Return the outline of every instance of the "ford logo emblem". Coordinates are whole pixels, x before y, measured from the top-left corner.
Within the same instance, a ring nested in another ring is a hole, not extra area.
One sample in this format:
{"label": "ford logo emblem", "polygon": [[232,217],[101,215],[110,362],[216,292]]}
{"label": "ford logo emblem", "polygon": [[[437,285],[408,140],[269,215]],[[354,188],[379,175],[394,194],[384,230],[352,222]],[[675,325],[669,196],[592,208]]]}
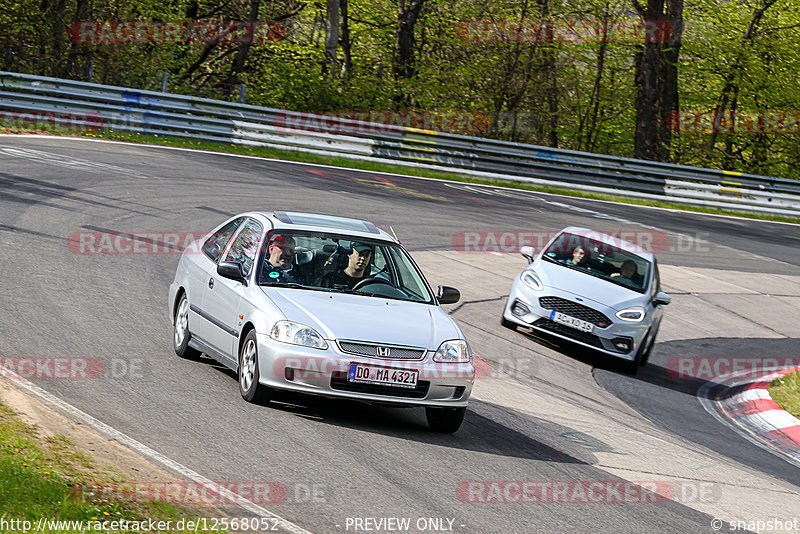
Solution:
{"label": "ford logo emblem", "polygon": [[577,301],[583,302],[583,299],[579,297],[575,297]]}

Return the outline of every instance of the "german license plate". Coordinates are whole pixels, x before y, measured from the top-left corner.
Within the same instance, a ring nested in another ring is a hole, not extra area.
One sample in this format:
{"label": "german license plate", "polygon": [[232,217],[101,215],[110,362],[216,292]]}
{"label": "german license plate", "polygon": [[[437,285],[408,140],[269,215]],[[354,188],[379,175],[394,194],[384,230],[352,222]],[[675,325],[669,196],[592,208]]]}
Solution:
{"label": "german license plate", "polygon": [[593,323],[576,318],[557,311],[552,311],[550,319],[555,322],[586,332],[592,333],[594,327]]}
{"label": "german license plate", "polygon": [[355,363],[351,363],[348,375],[348,381],[352,382],[385,385],[414,389],[416,387],[419,371],[415,369],[399,369],[366,365]]}

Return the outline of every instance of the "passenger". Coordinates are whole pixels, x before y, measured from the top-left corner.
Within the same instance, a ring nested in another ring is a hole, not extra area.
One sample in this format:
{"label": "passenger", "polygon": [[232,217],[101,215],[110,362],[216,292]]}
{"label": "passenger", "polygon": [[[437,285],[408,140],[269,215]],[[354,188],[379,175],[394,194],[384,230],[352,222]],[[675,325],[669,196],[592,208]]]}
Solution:
{"label": "passenger", "polygon": [[261,279],[261,283],[301,283],[297,278],[293,272],[296,243],[292,237],[279,234],[274,234],[269,239],[266,259]]}
{"label": "passenger", "polygon": [[351,289],[365,278],[365,274],[373,253],[373,247],[365,243],[353,243],[351,252],[348,257],[348,262],[346,267],[342,270],[333,272],[323,277],[322,284],[323,287],[340,289]]}
{"label": "passenger", "polygon": [[637,264],[632,260],[628,259],[623,262],[620,268],[620,272],[611,274],[611,278],[618,278],[618,281],[625,283],[625,284],[637,287],[641,287],[642,277],[637,272]]}

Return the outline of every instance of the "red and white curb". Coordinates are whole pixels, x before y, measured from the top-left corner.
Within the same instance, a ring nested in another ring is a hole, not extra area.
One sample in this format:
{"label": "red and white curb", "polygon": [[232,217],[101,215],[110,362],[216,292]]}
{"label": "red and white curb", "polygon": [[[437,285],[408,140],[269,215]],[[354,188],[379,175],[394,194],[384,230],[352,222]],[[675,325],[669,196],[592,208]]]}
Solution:
{"label": "red and white curb", "polygon": [[738,431],[751,441],[777,455],[800,467],[800,420],[784,410],[771,398],[767,389],[772,381],[800,369],[796,367],[771,372],[755,377],[738,376],[724,382],[725,388],[717,393],[711,393],[712,388],[719,386],[720,382],[710,382],[701,388],[698,395],[705,409],[719,420]]}

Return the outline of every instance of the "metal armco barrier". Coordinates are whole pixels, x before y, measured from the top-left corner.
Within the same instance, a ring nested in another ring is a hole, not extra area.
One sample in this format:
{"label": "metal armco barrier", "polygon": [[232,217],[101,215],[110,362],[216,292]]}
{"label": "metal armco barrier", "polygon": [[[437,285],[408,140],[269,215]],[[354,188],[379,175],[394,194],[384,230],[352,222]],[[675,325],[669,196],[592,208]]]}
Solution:
{"label": "metal armco barrier", "polygon": [[89,127],[127,132],[167,135],[300,151],[449,171],[486,178],[504,179],[640,198],[674,201],[711,207],[794,216],[800,215],[800,181],[734,172],[693,167],[552,148],[311,114],[180,95],[0,71],[0,124],[21,120],[19,113],[40,113],[52,117],[53,123],[66,125],[82,115]]}

